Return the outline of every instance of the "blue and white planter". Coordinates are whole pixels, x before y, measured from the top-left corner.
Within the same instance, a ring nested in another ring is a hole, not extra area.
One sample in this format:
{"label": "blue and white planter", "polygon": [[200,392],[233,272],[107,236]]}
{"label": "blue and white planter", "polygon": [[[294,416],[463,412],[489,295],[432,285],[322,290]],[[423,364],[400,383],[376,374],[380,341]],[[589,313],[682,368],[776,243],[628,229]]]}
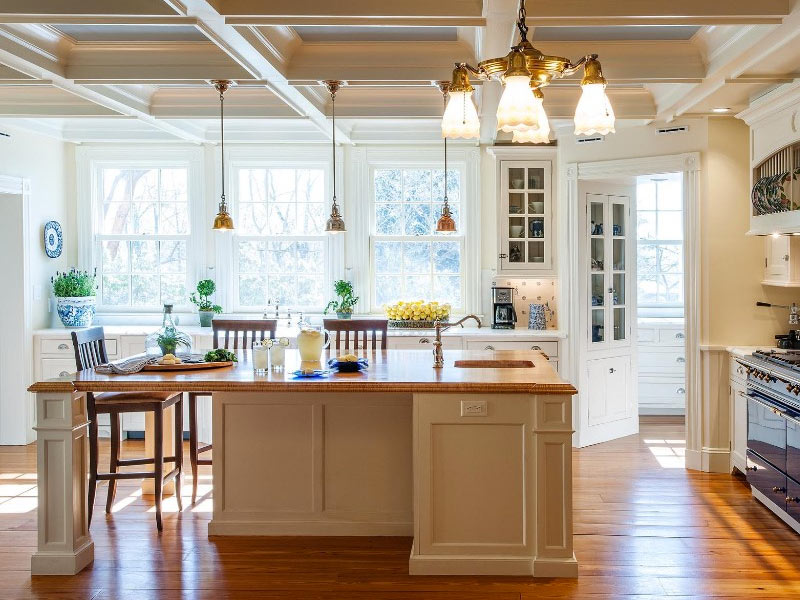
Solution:
{"label": "blue and white planter", "polygon": [[70,328],[80,328],[92,326],[91,325],[96,312],[96,296],[89,296],[85,297],[57,297],[57,312],[64,326]]}

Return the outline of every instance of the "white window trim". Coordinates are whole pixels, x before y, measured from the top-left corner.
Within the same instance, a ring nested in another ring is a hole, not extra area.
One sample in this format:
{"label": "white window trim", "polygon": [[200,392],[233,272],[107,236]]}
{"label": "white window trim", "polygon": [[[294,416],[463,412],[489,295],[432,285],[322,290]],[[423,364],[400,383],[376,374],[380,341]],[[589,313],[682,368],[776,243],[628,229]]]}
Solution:
{"label": "white window trim", "polygon": [[[329,210],[332,196],[332,161],[330,148],[324,147],[299,148],[295,147],[261,147],[246,146],[226,148],[226,178],[229,206],[235,225],[238,217],[238,181],[234,174],[238,168],[321,168],[324,172],[324,187],[326,214]],[[240,306],[238,300],[238,266],[234,245],[238,240],[289,239],[294,240],[311,239],[318,240],[321,236],[292,236],[284,239],[279,236],[239,236],[235,230],[229,233],[216,234],[216,264],[221,265],[230,265],[230,272],[219,278],[223,285],[218,287],[219,296],[225,299],[225,306],[230,307],[232,313],[253,314],[253,307]],[[344,236],[324,234],[326,243],[325,252],[325,293],[333,298],[333,282],[344,277]],[[290,304],[284,308],[307,313],[321,313],[327,301],[322,306],[313,307]],[[337,151],[337,181],[343,181],[342,152],[341,147]],[[218,147],[215,153],[216,172],[219,172],[221,155]],[[218,176],[214,195],[218,202],[221,190]],[[338,186],[337,194],[341,196],[344,185]]]}
{"label": "white window trim", "polygon": [[[188,168],[188,185],[190,232],[187,245],[187,292],[193,290],[195,282],[203,277],[205,252],[204,201],[202,178],[203,150],[199,147],[127,146],[123,147],[111,146],[79,146],[76,151],[77,227],[78,251],[78,266],[82,269],[92,269],[99,264],[98,246],[96,242],[94,229],[99,199],[98,179],[99,169],[110,168],[146,166],[155,168],[184,167]],[[100,297],[97,312],[110,314],[127,313],[153,313],[157,307],[107,306],[102,304]],[[175,305],[175,311],[190,311],[192,306],[187,298],[185,304]],[[144,239],[140,236],[116,236],[122,238]]]}
{"label": "white window trim", "polygon": [[[360,209],[348,237],[348,247],[353,249],[349,254],[348,268],[352,271],[357,291],[361,296],[358,310],[375,314],[382,312],[374,303],[374,263],[373,259],[374,223],[374,170],[380,168],[422,168],[443,169],[443,149],[428,146],[394,148],[381,146],[361,148],[351,151],[351,176],[354,187],[360,187],[364,196],[356,197]],[[460,206],[462,253],[462,288],[463,308],[459,313],[480,313],[480,252],[481,248],[480,207],[480,150],[476,147],[457,147],[448,146],[448,168],[457,168],[462,172]],[[419,242],[431,239],[444,242],[447,238],[436,236],[418,236]],[[368,265],[363,264],[363,256],[369,256]],[[381,239],[390,239],[382,235]]]}

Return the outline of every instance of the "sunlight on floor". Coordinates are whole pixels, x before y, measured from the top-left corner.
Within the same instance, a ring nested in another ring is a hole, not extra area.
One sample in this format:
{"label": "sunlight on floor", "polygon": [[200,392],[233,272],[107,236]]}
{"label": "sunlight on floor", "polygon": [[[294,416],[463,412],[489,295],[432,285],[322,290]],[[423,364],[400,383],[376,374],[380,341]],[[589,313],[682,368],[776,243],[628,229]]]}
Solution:
{"label": "sunlight on floor", "polygon": [[661,467],[667,469],[681,469],[685,468],[685,440],[645,439],[644,442]]}

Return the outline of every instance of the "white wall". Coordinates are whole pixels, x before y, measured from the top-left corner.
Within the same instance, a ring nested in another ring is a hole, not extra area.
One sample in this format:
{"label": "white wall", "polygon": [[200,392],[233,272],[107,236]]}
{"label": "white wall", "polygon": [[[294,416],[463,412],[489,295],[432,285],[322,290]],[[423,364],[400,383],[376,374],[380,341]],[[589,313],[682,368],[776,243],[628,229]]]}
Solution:
{"label": "white wall", "polygon": [[[32,327],[39,328],[50,326],[52,316],[48,311],[48,301],[50,294],[50,277],[58,270],[63,270],[76,263],[76,228],[74,194],[74,145],[2,124],[0,129],[11,137],[0,136],[0,174],[30,179],[31,194],[30,213],[30,241],[31,286],[41,294],[36,300],[32,289]],[[43,224],[50,220],[56,220],[61,223],[64,234],[65,249],[60,258],[52,260],[45,255],[43,241]]]}

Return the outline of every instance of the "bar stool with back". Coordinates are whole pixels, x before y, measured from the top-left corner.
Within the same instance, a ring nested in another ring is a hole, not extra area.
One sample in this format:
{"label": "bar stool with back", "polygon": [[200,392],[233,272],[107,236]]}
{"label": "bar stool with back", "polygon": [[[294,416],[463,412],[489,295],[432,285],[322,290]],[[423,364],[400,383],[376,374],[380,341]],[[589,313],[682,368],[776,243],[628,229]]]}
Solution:
{"label": "bar stool with back", "polygon": [[[157,529],[162,532],[162,497],[164,484],[175,478],[175,495],[180,512],[182,508],[180,484],[182,471],[182,433],[183,429],[182,394],[178,392],[162,392],[145,391],[141,392],[120,392],[86,393],[89,424],[89,443],[90,455],[88,501],[88,523],[91,524],[97,481],[108,480],[109,486],[105,512],[110,514],[116,491],[116,482],[120,479],[153,479]],[[120,459],[121,429],[120,414],[132,412],[152,412],[154,416],[154,457]],[[80,372],[108,362],[103,327],[93,328],[71,332],[77,371]],[[98,429],[97,418],[99,414],[109,414],[111,430],[111,445],[109,473],[98,473]],[[162,444],[164,409],[175,405],[174,455],[165,457]],[[131,472],[120,472],[118,468],[132,465],[153,465],[153,471]],[[168,473],[164,474],[164,462],[170,462],[175,465]]]}
{"label": "bar stool with back", "polygon": [[[277,326],[277,320],[260,319],[256,320],[230,319],[220,319],[214,318],[212,322],[213,338],[213,349],[220,348],[219,342],[220,332],[224,333],[224,339],[222,348],[229,350],[250,350],[254,341],[263,341],[267,335],[270,339],[274,339]],[[192,474],[192,504],[196,502],[198,479],[197,471],[199,465],[211,465],[213,459],[203,459],[198,455],[212,450],[212,444],[200,445],[198,439],[197,414],[197,398],[211,396],[211,392],[190,392],[188,396],[189,406],[189,438],[190,459]]]}
{"label": "bar stool with back", "polygon": [[362,350],[368,350],[368,341],[371,341],[371,350],[377,350],[377,333],[381,332],[380,341],[380,349],[384,350],[387,346],[387,339],[388,321],[384,319],[323,319],[323,327],[333,336],[335,331],[335,337],[332,341],[336,351],[343,350],[347,351],[351,349],[350,333],[352,332],[352,350],[358,349],[360,341]]}

